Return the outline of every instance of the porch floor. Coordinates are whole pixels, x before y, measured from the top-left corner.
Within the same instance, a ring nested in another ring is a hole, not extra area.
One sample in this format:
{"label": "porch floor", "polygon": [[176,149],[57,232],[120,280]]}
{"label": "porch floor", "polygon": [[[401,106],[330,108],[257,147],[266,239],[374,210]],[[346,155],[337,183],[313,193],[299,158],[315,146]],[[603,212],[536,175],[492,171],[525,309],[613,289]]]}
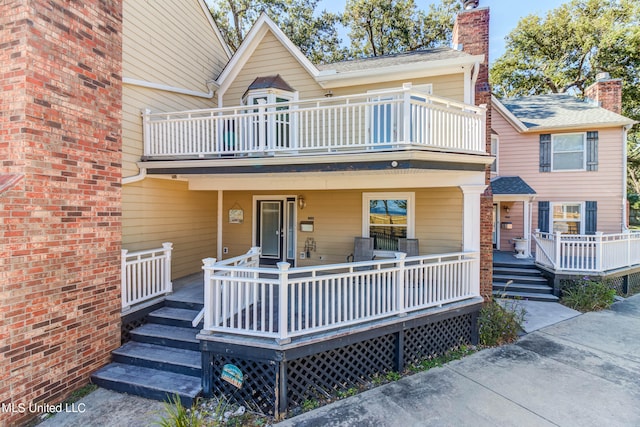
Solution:
{"label": "porch floor", "polygon": [[534,257],[522,258],[515,258],[515,251],[507,251],[493,250],[493,263],[496,264],[505,263],[503,264],[525,265],[529,266],[534,264]]}

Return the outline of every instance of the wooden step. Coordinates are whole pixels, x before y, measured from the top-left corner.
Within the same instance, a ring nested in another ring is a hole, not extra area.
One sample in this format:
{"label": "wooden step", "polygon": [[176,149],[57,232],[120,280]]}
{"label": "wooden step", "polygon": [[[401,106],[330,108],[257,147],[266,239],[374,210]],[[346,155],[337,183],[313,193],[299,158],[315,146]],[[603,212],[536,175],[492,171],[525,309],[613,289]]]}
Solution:
{"label": "wooden step", "polygon": [[522,276],[542,276],[542,273],[538,269],[534,268],[510,267],[495,267],[494,265],[493,271],[494,275],[497,274],[501,275]]}
{"label": "wooden step", "polygon": [[559,298],[551,294],[545,294],[525,292],[520,292],[508,291],[504,292],[498,291],[493,291],[493,296],[497,298],[508,298],[535,301],[554,302],[558,302]]}
{"label": "wooden step", "polygon": [[493,274],[493,282],[505,283],[511,281],[515,283],[529,284],[548,285],[548,280],[542,276],[523,276],[500,274]]}
{"label": "wooden step", "polygon": [[517,283],[515,282],[508,285],[506,283],[498,282],[494,281],[493,286],[493,291],[508,292],[521,292],[530,293],[553,294],[553,289],[549,286],[545,284],[539,284]]}
{"label": "wooden step", "polygon": [[162,307],[162,308],[155,310],[148,315],[148,319],[149,323],[161,324],[186,328],[192,328],[192,320],[199,314],[199,310],[195,310],[183,308],[167,307]]}
{"label": "wooden step", "polygon": [[115,362],[149,368],[192,376],[199,378],[201,377],[201,353],[197,351],[171,347],[161,346],[160,345],[131,341],[112,352],[113,361]]}
{"label": "wooden step", "polygon": [[201,379],[191,376],[144,367],[118,363],[112,363],[96,371],[91,377],[94,384],[112,390],[131,394],[157,400],[166,401],[177,395],[184,406],[191,407],[196,398],[202,393]]}
{"label": "wooden step", "polygon": [[130,334],[133,341],[159,345],[196,351],[199,351],[199,340],[195,337],[199,333],[199,329],[189,328],[185,328],[160,324],[148,323],[132,330]]}

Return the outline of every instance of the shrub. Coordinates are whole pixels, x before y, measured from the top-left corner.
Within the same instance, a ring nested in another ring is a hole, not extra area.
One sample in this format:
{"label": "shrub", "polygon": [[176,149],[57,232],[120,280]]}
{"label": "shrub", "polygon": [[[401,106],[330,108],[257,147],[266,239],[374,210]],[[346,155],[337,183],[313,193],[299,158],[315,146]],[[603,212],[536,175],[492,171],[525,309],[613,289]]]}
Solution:
{"label": "shrub", "polygon": [[610,287],[607,281],[593,280],[588,277],[583,277],[582,279],[569,281],[563,288],[561,302],[565,305],[576,310],[583,312],[592,311],[596,311],[608,308],[613,303],[616,294],[615,290]]}
{"label": "shrub", "polygon": [[480,312],[478,320],[479,324],[479,340],[481,345],[488,346],[496,346],[515,341],[517,339],[521,324],[524,318],[525,311],[514,301],[509,302],[506,307],[503,307],[494,300],[492,300],[484,305]]}

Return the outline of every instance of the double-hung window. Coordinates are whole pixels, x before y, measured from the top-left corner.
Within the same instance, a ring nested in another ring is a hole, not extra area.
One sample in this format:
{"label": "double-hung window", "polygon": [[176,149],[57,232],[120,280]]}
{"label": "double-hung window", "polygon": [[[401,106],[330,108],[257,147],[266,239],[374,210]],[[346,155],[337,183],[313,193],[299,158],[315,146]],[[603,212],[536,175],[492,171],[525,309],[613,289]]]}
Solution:
{"label": "double-hung window", "polygon": [[586,150],[585,133],[573,133],[569,134],[556,134],[552,135],[552,171],[577,170],[585,170],[586,166],[586,157],[585,152]]}
{"label": "double-hung window", "polygon": [[552,203],[552,228],[553,232],[560,232],[564,234],[584,234],[583,223],[583,207],[582,203]]}
{"label": "double-hung window", "polygon": [[389,255],[398,250],[398,238],[414,238],[414,193],[363,193],[363,237],[374,237],[374,249],[380,255]]}

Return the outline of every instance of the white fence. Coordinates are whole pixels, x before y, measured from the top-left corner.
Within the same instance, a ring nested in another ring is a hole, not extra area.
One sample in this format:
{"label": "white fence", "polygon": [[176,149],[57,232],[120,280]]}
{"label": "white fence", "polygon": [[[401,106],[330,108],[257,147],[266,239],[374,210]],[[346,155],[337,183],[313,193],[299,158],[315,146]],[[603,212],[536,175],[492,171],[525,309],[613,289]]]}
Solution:
{"label": "white fence", "polygon": [[172,243],[163,243],[163,247],[156,249],[132,252],[126,250],[122,250],[122,278],[121,282],[122,294],[122,311],[128,310],[131,306],[172,292],[171,271],[171,263]]}
{"label": "white fence", "polygon": [[553,269],[559,271],[594,273],[599,273],[640,264],[640,233],[632,233],[628,232],[615,234],[604,234],[599,232],[594,235],[572,235],[557,233],[545,233],[537,231],[533,235],[536,246],[536,262]]}
{"label": "white fence", "polygon": [[308,267],[290,268],[288,263],[278,263],[278,269],[216,264],[214,259],[204,260],[205,282],[204,330],[274,338],[285,340],[293,337],[355,325],[374,320],[446,304],[479,296],[479,253],[465,252],[406,258],[404,253],[397,253],[394,259]]}
{"label": "white fence", "polygon": [[272,155],[280,152],[291,153],[351,151],[397,147],[412,145],[449,151],[485,153],[485,108],[425,94],[411,89],[409,84],[401,90],[297,101],[167,113],[144,113],[144,156],[148,158],[198,158],[223,156]]}

